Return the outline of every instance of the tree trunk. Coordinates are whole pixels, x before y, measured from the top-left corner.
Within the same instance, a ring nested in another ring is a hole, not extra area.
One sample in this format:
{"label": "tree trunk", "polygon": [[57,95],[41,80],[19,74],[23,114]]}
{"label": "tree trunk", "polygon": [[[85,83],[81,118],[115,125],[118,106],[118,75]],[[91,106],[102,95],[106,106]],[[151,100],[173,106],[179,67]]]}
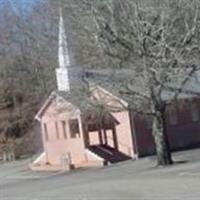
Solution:
{"label": "tree trunk", "polygon": [[156,149],[158,165],[162,165],[162,166],[166,165],[170,165],[173,164],[173,163],[170,150],[168,138],[167,133],[166,135],[165,118],[164,113],[161,111],[156,111],[156,115],[154,116],[153,127],[153,135],[156,147]]}

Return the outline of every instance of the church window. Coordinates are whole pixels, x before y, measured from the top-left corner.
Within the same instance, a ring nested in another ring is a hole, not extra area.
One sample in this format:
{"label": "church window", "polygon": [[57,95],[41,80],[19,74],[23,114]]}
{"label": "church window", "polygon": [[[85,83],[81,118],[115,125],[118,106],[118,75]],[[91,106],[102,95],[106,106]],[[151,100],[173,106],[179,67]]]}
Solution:
{"label": "church window", "polygon": [[59,123],[55,122],[55,126],[57,139],[59,139],[60,138],[59,133],[58,124]]}
{"label": "church window", "polygon": [[73,138],[80,137],[80,133],[78,121],[77,119],[72,119],[70,120],[69,121],[69,126],[71,138]]}
{"label": "church window", "polygon": [[64,139],[67,139],[67,135],[66,126],[66,121],[61,121],[63,133]]}
{"label": "church window", "polygon": [[44,135],[45,141],[48,141],[49,139],[48,132],[48,128],[46,123],[45,122],[43,126],[44,130]]}

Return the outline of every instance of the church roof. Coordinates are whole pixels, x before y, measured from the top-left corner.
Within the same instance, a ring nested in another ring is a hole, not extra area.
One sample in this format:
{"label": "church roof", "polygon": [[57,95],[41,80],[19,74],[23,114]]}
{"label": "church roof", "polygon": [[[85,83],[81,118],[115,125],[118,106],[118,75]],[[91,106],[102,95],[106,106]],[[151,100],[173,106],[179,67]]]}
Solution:
{"label": "church roof", "polygon": [[[127,83],[127,80],[131,78],[132,75],[133,77],[132,71],[126,70],[118,70],[117,72],[113,72],[108,70],[87,70],[86,73],[86,77],[88,81],[101,86],[110,92],[126,101],[128,103],[132,103],[133,98],[132,100],[128,95],[122,95],[120,91],[123,91],[123,83]],[[177,96],[180,98],[189,98],[193,97],[198,96],[200,95],[200,70],[194,73],[189,79],[181,90],[180,95]],[[168,100],[172,99],[176,91],[178,91],[181,87],[183,77],[178,77],[173,81],[175,82],[170,82],[164,90],[163,88],[162,95],[162,99],[164,100]],[[137,91],[141,93],[141,91],[145,92],[145,90],[142,86],[142,82],[141,78],[137,80],[137,78],[133,78],[137,81],[134,82],[133,91]]]}
{"label": "church roof", "polygon": [[88,110],[93,108],[93,105],[89,97],[85,94],[80,91],[62,92],[64,91],[56,91],[57,95],[61,96],[63,98],[68,102],[69,102],[80,109],[82,111]]}
{"label": "church roof", "polygon": [[82,112],[90,110],[94,110],[95,106],[89,98],[89,97],[85,96],[87,95],[80,92],[71,92],[57,91],[53,91],[49,96],[46,101],[45,101],[43,105],[36,115],[35,118],[36,119],[39,121],[46,110],[51,103],[57,96],[61,97],[67,101],[68,102],[77,107]]}

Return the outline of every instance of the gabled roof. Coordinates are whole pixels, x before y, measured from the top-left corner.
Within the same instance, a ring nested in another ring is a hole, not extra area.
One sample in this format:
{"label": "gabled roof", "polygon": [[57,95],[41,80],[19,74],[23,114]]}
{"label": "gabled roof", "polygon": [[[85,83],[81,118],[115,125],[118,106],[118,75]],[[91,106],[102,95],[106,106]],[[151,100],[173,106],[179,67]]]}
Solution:
{"label": "gabled roof", "polygon": [[35,117],[36,120],[40,121],[41,119],[41,117],[45,111],[51,103],[55,98],[56,97],[56,93],[54,90],[49,96],[41,108],[38,112]]}
{"label": "gabled roof", "polygon": [[90,85],[91,90],[90,88],[91,92],[92,91],[96,89],[100,91],[106,95],[112,97],[114,99],[124,107],[128,107],[128,103],[123,99],[118,96],[115,95],[111,92],[107,90],[99,85],[92,83]]}
{"label": "gabled roof", "polygon": [[84,93],[80,91],[76,91],[68,92],[57,91],[56,93],[68,102],[69,102],[80,109],[82,111],[84,111],[92,108],[93,105],[90,98]]}
{"label": "gabled roof", "polygon": [[53,91],[47,99],[41,108],[38,112],[35,117],[36,120],[40,121],[42,116],[48,107],[56,97],[60,96],[61,97],[65,100],[78,108],[82,111],[91,109],[92,108],[92,104],[89,98],[85,95],[78,93],[80,94],[76,94],[73,92],[67,92],[57,91]]}
{"label": "gabled roof", "polygon": [[[132,103],[133,99],[130,99],[127,95],[123,95],[118,91],[123,91],[122,84],[124,80],[126,83],[126,79],[131,79],[132,75],[133,77],[133,72],[130,70],[123,69],[121,70],[116,70],[118,71],[114,72],[111,70],[87,70],[86,73],[86,79],[90,82],[92,82],[100,86],[119,98],[124,100],[125,102]],[[197,70],[188,80],[184,85],[184,86],[181,91],[181,93],[177,96],[180,98],[189,98],[197,96],[200,96],[200,70]],[[163,90],[161,95],[163,100],[168,100],[172,99],[176,91],[178,91],[181,86],[184,77],[179,76],[181,77],[176,77],[174,81],[167,84],[167,87]],[[145,89],[143,86],[142,81],[144,81],[140,78],[134,77],[134,82],[133,91],[137,90],[135,91],[146,93]]]}
{"label": "gabled roof", "polygon": [[[83,92],[78,92],[72,91],[74,92],[53,91],[47,99],[41,108],[38,112],[35,117],[38,121],[40,121],[42,116],[48,107],[54,99],[58,96],[62,97],[64,99],[68,102],[80,109],[82,111],[95,110],[96,108],[96,102],[92,100],[91,99],[89,95]],[[112,97],[118,101],[125,107],[129,106],[128,105],[123,99],[121,99],[103,88],[98,85],[93,85],[93,83],[90,87],[91,91],[96,88],[96,89],[100,90],[107,95],[111,96]]]}

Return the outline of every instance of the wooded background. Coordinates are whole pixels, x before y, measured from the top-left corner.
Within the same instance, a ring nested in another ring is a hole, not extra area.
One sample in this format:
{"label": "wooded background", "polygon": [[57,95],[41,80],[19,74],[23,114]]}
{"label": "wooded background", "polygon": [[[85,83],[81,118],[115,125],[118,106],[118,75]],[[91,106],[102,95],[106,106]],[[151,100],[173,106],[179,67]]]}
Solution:
{"label": "wooded background", "polygon": [[[20,8],[14,1],[9,0],[4,3],[0,10],[0,106],[0,134],[7,138],[12,137],[20,138],[28,135],[34,124],[34,116],[50,92],[56,88],[55,79],[55,69],[58,65],[57,59],[59,7],[62,8],[68,40],[69,49],[72,55],[72,64],[83,69],[88,69],[118,71],[122,69],[129,70],[131,76],[126,78],[120,86],[121,93],[129,94],[133,101],[132,108],[146,108],[155,120],[153,132],[158,145],[162,143],[164,147],[156,150],[163,153],[169,151],[163,134],[164,124],[164,114],[167,102],[161,98],[162,91],[171,89],[175,92],[174,99],[181,93],[183,87],[199,66],[199,35],[200,25],[199,4],[198,0],[193,0],[189,2],[185,0],[147,0],[124,0],[61,0],[56,2],[52,0],[38,0],[37,4],[32,5],[30,10]],[[169,86],[173,83],[179,86],[176,88]],[[140,85],[139,89],[135,87],[135,83]]]}

